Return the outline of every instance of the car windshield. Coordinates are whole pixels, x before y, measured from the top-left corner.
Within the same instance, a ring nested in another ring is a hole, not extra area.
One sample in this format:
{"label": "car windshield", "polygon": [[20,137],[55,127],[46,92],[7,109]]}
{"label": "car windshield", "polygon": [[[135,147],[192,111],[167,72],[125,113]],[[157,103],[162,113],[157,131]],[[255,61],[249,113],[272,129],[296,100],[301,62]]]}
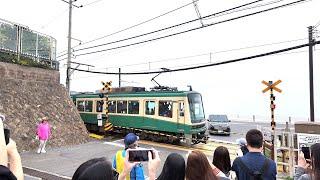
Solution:
{"label": "car windshield", "polygon": [[198,123],[204,121],[205,117],[204,115],[204,111],[203,107],[202,98],[200,94],[197,94],[193,93],[195,94],[190,94],[188,95],[188,99],[189,103],[190,111],[191,122],[194,123]]}
{"label": "car windshield", "polygon": [[209,121],[212,122],[228,122],[229,121],[226,115],[209,115]]}

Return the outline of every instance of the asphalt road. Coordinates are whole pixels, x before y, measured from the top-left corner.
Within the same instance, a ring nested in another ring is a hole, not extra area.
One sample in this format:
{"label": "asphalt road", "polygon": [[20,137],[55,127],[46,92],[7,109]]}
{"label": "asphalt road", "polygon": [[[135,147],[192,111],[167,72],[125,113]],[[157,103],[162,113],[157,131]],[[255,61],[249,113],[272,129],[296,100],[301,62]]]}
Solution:
{"label": "asphalt road", "polygon": [[[246,134],[250,129],[260,129],[264,127],[265,128],[271,129],[270,124],[271,123],[253,122],[242,122],[236,121],[230,123],[231,133],[231,135],[230,136],[220,135],[210,135],[210,139],[212,140],[225,141],[229,142],[233,142],[235,143],[237,139],[238,139],[243,137],[244,139]],[[277,124],[277,128],[285,128],[285,124]],[[292,125],[289,127],[293,127]]]}

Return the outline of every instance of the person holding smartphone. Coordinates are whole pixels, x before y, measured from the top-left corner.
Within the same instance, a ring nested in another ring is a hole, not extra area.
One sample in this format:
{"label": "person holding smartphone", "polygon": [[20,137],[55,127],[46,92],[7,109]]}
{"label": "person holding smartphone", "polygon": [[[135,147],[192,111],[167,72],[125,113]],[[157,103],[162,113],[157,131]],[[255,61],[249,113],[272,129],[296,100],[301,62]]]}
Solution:
{"label": "person holding smartphone", "polygon": [[[158,169],[159,169],[161,161],[159,155],[158,151],[157,151],[153,149],[152,151],[148,151],[148,170],[149,180],[156,180],[156,174]],[[119,180],[126,180],[129,174],[131,174],[132,169],[137,165],[140,163],[138,162],[136,162],[130,161],[130,155],[128,151],[130,151],[131,150],[126,150],[126,154],[124,162],[124,167],[122,173],[119,174],[118,179]]]}
{"label": "person holding smartphone", "polygon": [[[130,133],[126,135],[124,139],[125,149],[117,151],[116,155],[114,156],[112,165],[115,170],[120,174],[124,171],[125,167],[124,169],[126,154],[127,150],[132,149],[137,149],[139,137],[133,133]],[[126,175],[126,180],[144,180],[144,172],[143,165],[140,163],[135,163],[134,168],[133,166],[129,174]]]}
{"label": "person holding smartphone", "polygon": [[[320,179],[320,143],[315,143],[317,144],[313,144],[310,148],[310,159],[306,159],[307,155],[302,152],[299,154],[298,161],[298,167],[295,172],[294,179],[295,180],[316,180]],[[307,152],[305,149],[304,152]]]}
{"label": "person holding smartphone", "polygon": [[0,114],[0,179],[15,180],[22,180],[24,179],[22,166],[20,154],[18,152],[16,144],[13,140],[8,137],[7,137],[8,141],[6,144],[3,121],[5,121],[5,116]]}

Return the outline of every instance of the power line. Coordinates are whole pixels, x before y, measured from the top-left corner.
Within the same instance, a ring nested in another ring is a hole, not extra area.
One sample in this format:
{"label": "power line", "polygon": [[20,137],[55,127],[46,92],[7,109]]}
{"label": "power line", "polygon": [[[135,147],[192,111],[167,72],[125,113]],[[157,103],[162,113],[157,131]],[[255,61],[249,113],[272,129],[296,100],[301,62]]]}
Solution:
{"label": "power line", "polygon": [[114,50],[122,48],[140,44],[149,42],[157,40],[162,39],[173,36],[182,34],[196,30],[219,24],[247,17],[258,14],[284,7],[296,4],[308,0],[299,0],[294,2],[293,2],[278,6],[264,10],[248,14],[232,18],[209,24],[204,24],[206,25],[195,28],[183,31],[181,31],[177,33],[170,34],[165,36],[163,36],[156,38],[151,39],[138,42],[120,46],[115,47],[102,50],[88,52],[86,53],[78,54],[75,56],[80,56],[98,53],[106,51]]}
{"label": "power line", "polygon": [[[159,73],[174,72],[190,70],[208,67],[215,66],[232,63],[248,60],[257,58],[267,56],[284,52],[289,51],[296,49],[298,49],[309,46],[309,43],[305,44],[304,44],[287,48],[269,52],[261,54],[236,59],[230,60],[214,63],[207,64],[203,65],[190,67],[184,68],[170,69],[167,71],[158,71],[138,72],[133,72],[121,73],[122,76],[123,75],[135,75],[152,74]],[[120,73],[112,73],[95,71],[91,71],[74,68],[70,68],[77,71],[100,74],[119,75]],[[320,41],[316,41],[315,40],[314,45],[319,44],[320,44]]]}
{"label": "power line", "polygon": [[[263,44],[251,46],[242,47],[238,48],[223,50],[212,52],[198,54],[187,56],[172,58],[158,60],[146,62],[137,63],[124,65],[120,66],[117,66],[105,67],[110,69],[115,68],[127,67],[134,66],[143,65],[151,63],[157,63],[162,62],[175,61],[183,59],[192,58],[197,57],[204,56],[212,54],[212,55],[217,54],[229,52],[255,48],[261,47],[274,45],[287,43],[299,41],[304,40],[309,38],[302,38],[298,39],[291,40],[276,42]],[[98,68],[101,69],[106,69],[104,68]]]}
{"label": "power line", "polygon": [[205,20],[209,20],[214,18],[222,16],[227,15],[234,13],[243,11],[247,10],[251,10],[252,9],[266,6],[272,4],[278,3],[284,0],[276,0],[278,1],[269,2],[265,4],[258,4],[252,7],[248,7],[240,9],[236,9],[230,12],[229,12],[211,17],[205,18]]}
{"label": "power line", "polygon": [[320,19],[318,22],[314,27],[315,30],[320,24]]}
{"label": "power line", "polygon": [[83,5],[83,7],[86,7],[101,1],[103,0],[97,0],[90,3],[86,3],[88,4]]}
{"label": "power line", "polygon": [[[85,42],[81,44],[82,45],[90,43],[107,37],[120,33],[133,28],[144,24],[159,18],[166,15],[183,8],[190,5],[191,4],[193,4],[193,2],[186,4],[175,9],[174,9],[162,14],[147,20],[134,25],[123,29],[112,33],[95,39]],[[57,56],[60,57],[65,55],[67,54],[62,54],[64,55]],[[81,45],[77,45],[77,46],[72,47],[74,48],[79,46]],[[198,1],[200,0],[195,0],[195,2]],[[66,52],[64,51],[60,53]]]}
{"label": "power line", "polygon": [[59,14],[53,17],[45,24],[40,27],[43,29],[45,28],[55,21],[61,16],[67,12],[69,10],[67,9],[64,10],[59,13],[57,13]]}
{"label": "power line", "polygon": [[[74,51],[79,51],[89,49],[98,47],[112,44],[133,39],[144,36],[160,32],[166,30],[174,28],[187,24],[200,20],[199,19],[198,17],[197,19],[195,19],[185,22],[175,25],[164,28],[150,32],[138,35],[132,37],[126,38],[120,40],[114,41],[108,43],[98,44],[100,45],[91,46],[83,48],[77,49]],[[262,1],[264,0],[259,0],[245,4],[229,9],[225,10],[212,14],[203,17],[201,18],[205,18],[218,15],[236,9]],[[205,25],[201,27],[205,27],[207,25]]]}

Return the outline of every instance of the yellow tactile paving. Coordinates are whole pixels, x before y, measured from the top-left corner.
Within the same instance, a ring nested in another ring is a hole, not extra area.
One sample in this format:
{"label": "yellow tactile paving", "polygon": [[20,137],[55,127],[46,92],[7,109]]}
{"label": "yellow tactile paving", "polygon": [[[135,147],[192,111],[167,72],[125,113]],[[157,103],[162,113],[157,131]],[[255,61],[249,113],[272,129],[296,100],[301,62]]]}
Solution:
{"label": "yellow tactile paving", "polygon": [[105,137],[103,136],[92,133],[90,133],[89,136],[90,137],[97,139],[102,139]]}

